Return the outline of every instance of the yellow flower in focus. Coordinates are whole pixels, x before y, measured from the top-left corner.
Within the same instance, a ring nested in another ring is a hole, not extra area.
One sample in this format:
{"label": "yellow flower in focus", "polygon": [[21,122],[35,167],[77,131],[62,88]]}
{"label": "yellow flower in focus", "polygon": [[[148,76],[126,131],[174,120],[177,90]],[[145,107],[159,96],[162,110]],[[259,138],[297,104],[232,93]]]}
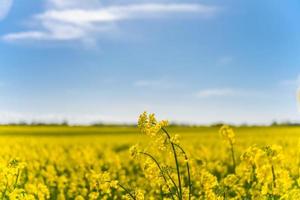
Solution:
{"label": "yellow flower in focus", "polygon": [[157,135],[157,134],[161,129],[162,128],[168,126],[168,121],[164,120],[157,122],[157,121],[154,114],[148,114],[147,112],[143,112],[139,117],[138,124],[138,126],[140,130],[142,133],[152,137]]}

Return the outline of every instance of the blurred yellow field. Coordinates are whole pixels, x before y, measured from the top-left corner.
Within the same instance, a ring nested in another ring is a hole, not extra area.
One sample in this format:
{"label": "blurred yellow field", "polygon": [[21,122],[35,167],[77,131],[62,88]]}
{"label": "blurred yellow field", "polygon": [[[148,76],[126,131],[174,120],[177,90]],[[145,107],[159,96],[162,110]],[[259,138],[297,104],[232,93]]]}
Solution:
{"label": "blurred yellow field", "polygon": [[[143,122],[139,122],[142,134],[137,127],[103,126],[99,127],[27,126],[0,126],[0,143],[1,147],[0,156],[0,181],[1,199],[151,199],[296,199],[300,198],[299,179],[299,162],[300,154],[298,146],[300,137],[300,128],[284,126],[262,127],[235,127],[233,136],[230,127],[223,127],[221,132],[225,138],[220,135],[218,127],[165,127],[158,122],[154,125],[149,124],[147,115]],[[174,144],[178,163],[175,162],[171,144]],[[169,142],[164,131],[170,134]],[[181,181],[179,185],[178,173]],[[188,172],[186,163],[189,167]]]}

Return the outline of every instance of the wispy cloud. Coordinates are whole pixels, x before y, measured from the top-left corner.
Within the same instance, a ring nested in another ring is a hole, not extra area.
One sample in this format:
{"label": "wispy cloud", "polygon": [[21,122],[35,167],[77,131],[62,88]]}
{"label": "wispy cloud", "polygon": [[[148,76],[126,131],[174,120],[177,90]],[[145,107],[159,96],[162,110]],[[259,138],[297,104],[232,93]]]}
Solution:
{"label": "wispy cloud", "polygon": [[199,98],[204,98],[217,97],[234,96],[240,93],[240,92],[237,91],[233,89],[229,88],[214,88],[210,89],[205,89],[200,91],[196,93],[196,96]]}
{"label": "wispy cloud", "polygon": [[98,0],[83,0],[85,1],[79,0],[47,0],[46,3],[47,8],[50,9],[58,9],[75,8],[86,8],[84,9],[90,8],[94,8],[100,6],[100,1]]}
{"label": "wispy cloud", "polygon": [[189,14],[193,13],[203,17],[213,16],[219,11],[219,7],[200,4],[174,3],[163,4],[161,3],[154,3],[123,5],[102,6],[97,4],[98,1],[92,0],[88,0],[88,4],[95,6],[92,8],[83,6],[81,1],[75,1],[73,2],[69,0],[65,1],[49,0],[47,9],[42,13],[33,16],[32,19],[37,29],[5,34],[2,38],[7,41],[26,40],[82,40],[94,38],[97,33],[111,31],[116,24],[123,21],[158,18],[176,14]]}
{"label": "wispy cloud", "polygon": [[288,79],[280,81],[279,84],[283,86],[287,86],[300,87],[300,73],[296,78],[292,79]]}
{"label": "wispy cloud", "polygon": [[195,96],[200,99],[210,98],[219,97],[229,97],[256,98],[265,98],[270,97],[270,94],[267,93],[270,91],[262,91],[250,89],[240,88],[207,88],[209,89],[204,89],[197,92],[196,92]]}
{"label": "wispy cloud", "polygon": [[177,84],[169,80],[163,79],[159,79],[155,80],[139,80],[135,81],[133,85],[136,87],[142,88],[159,89],[170,89],[178,86]]}
{"label": "wispy cloud", "polygon": [[12,6],[13,2],[13,0],[1,0],[0,3],[0,21],[4,19],[8,14]]}

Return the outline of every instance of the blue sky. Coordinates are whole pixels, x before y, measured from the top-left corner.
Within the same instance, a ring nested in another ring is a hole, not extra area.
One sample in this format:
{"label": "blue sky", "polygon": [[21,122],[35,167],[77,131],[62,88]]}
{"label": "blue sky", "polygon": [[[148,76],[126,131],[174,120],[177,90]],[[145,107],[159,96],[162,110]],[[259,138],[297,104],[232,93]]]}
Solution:
{"label": "blue sky", "polygon": [[145,110],[156,113],[159,117],[178,122],[207,124],[221,121],[231,123],[269,123],[274,120],[283,121],[287,120],[299,121],[300,117],[297,107],[296,92],[300,85],[300,33],[299,18],[300,2],[296,0],[284,1],[275,0],[227,1],[190,0],[182,1],[158,0],[102,0],[44,0],[40,1],[30,0],[2,0],[0,7],[0,123],[39,120],[53,122],[61,121],[65,119],[73,123],[88,123],[97,121],[112,122],[135,122],[139,113]]}

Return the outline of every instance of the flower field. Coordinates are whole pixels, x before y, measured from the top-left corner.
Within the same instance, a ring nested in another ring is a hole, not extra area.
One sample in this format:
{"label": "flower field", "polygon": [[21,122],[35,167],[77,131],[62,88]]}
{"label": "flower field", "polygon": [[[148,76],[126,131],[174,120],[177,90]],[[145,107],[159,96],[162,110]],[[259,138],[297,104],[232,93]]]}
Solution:
{"label": "flower field", "polygon": [[167,121],[157,121],[154,115],[148,115],[144,113],[139,117],[138,127],[122,126],[81,127],[47,126],[0,126],[0,199],[74,199],[78,200],[91,199],[185,199],[300,199],[300,142],[300,128],[279,126],[269,127],[240,127],[232,128],[228,126],[216,127],[191,127],[169,126]]}

